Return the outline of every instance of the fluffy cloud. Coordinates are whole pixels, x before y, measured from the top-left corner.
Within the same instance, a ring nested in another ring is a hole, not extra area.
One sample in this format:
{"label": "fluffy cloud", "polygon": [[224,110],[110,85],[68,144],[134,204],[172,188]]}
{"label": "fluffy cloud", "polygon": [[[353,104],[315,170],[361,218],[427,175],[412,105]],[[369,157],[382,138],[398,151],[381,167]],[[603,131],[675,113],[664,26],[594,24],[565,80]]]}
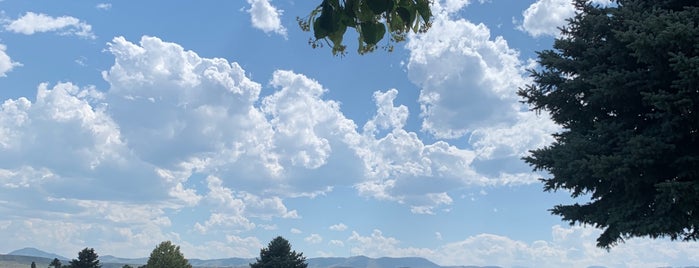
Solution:
{"label": "fluffy cloud", "polygon": [[[530,82],[525,70],[534,67],[534,61],[522,61],[518,52],[510,47],[503,37],[491,37],[489,28],[483,24],[475,24],[463,19],[454,19],[445,12],[436,14],[432,28],[425,34],[411,35],[406,46],[411,53],[407,66],[409,79],[421,88],[419,98],[421,108],[422,130],[440,139],[466,139],[473,150],[458,150],[462,156],[469,156],[459,161],[450,161],[450,163],[462,163],[464,167],[449,167],[449,170],[459,170],[465,174],[453,175],[463,178],[460,184],[492,185],[499,184],[524,184],[536,182],[529,168],[518,160],[532,149],[552,142],[550,134],[558,129],[546,114],[537,115],[521,104],[516,93],[518,89]],[[414,213],[430,214],[434,212],[434,203],[416,204],[411,208]],[[370,187],[377,190],[393,188],[385,183]],[[434,194],[447,190],[435,189]],[[500,163],[496,168],[494,162]]]}
{"label": "fluffy cloud", "polygon": [[95,6],[97,9],[104,10],[108,10],[112,8],[112,4],[110,3],[100,3]]}
{"label": "fluffy cloud", "polygon": [[[6,185],[26,185],[27,174],[44,174],[38,177],[30,177],[32,190],[57,198],[93,198],[98,196],[103,199],[124,200],[136,197],[154,200],[167,194],[157,188],[161,187],[160,181],[140,178],[154,178],[156,174],[149,165],[134,158],[129,152],[116,124],[109,116],[103,103],[103,94],[93,88],[80,88],[70,83],[60,83],[51,88],[45,83],[39,85],[34,104],[25,98],[5,101],[0,110],[0,141],[1,161],[0,170],[4,170]],[[129,186],[133,184],[143,186],[133,189]]]}
{"label": "fluffy cloud", "polygon": [[524,85],[526,80],[522,78],[524,71],[518,58],[518,53],[509,47],[506,41],[501,37],[491,38],[489,29],[484,24],[474,24],[465,20],[452,20],[444,15],[439,15],[435,20],[433,26],[426,34],[411,37],[406,47],[411,51],[408,67],[408,74],[411,81],[422,88],[419,99],[424,120],[421,128],[439,138],[459,138],[476,129],[499,124],[511,125],[518,110],[515,93],[518,87]]}
{"label": "fluffy cloud", "polygon": [[203,223],[196,223],[195,228],[202,233],[206,233],[213,228],[220,226],[235,230],[251,230],[257,226],[248,218],[260,218],[269,220],[273,217],[290,218],[300,218],[296,210],[289,210],[283,203],[279,197],[262,198],[256,195],[246,192],[236,192],[222,185],[224,181],[214,176],[210,176],[206,179],[209,192],[205,197],[213,206],[209,219]]}
{"label": "fluffy cloud", "polygon": [[496,265],[504,267],[534,266],[539,267],[585,267],[599,265],[610,267],[654,267],[675,266],[684,263],[692,263],[697,261],[697,256],[692,253],[699,249],[699,242],[672,242],[665,240],[631,239],[608,252],[595,246],[594,238],[598,236],[600,231],[590,227],[562,227],[557,225],[552,227],[552,236],[550,240],[539,240],[531,242],[518,241],[505,236],[490,234],[479,234],[460,241],[448,243],[435,248],[420,248],[405,246],[398,239],[385,236],[381,230],[374,230],[370,235],[364,236],[355,232],[346,240],[353,245],[352,252],[371,257],[391,256],[395,257],[414,256],[421,256],[443,265]]}
{"label": "fluffy cloud", "polygon": [[[559,28],[566,25],[566,19],[570,18],[574,15],[575,11],[572,1],[566,0],[538,0],[527,8],[522,14],[523,18],[522,24],[518,26],[518,29],[522,30],[534,37],[546,35],[553,36],[558,36],[560,32]],[[611,4],[611,0],[591,0],[592,3],[606,6]]]}
{"label": "fluffy cloud", "polygon": [[0,77],[5,77],[7,72],[11,71],[14,67],[21,66],[21,64],[17,62],[12,61],[10,57],[7,55],[6,50],[7,49],[5,45],[1,44],[0,45]]}
{"label": "fluffy cloud", "polygon": [[535,37],[544,35],[557,36],[560,32],[558,28],[565,25],[565,20],[573,16],[575,11],[571,1],[565,0],[539,0],[530,6],[522,13],[523,17],[522,25],[518,28]]}
{"label": "fluffy cloud", "polygon": [[303,239],[307,242],[311,244],[318,244],[322,242],[323,240],[322,236],[321,236],[318,234],[313,233],[305,238]]}
{"label": "fluffy cloud", "polygon": [[348,228],[345,224],[341,223],[333,225],[332,224],[329,228],[330,230],[337,231],[344,231]]}
{"label": "fluffy cloud", "polygon": [[281,10],[272,5],[269,0],[248,0],[248,4],[252,5],[247,11],[251,16],[252,26],[267,33],[273,32],[286,38],[287,34],[287,30],[281,23],[281,16],[284,10]]}
{"label": "fluffy cloud", "polygon": [[6,30],[27,35],[31,35],[35,33],[48,32],[55,31],[62,35],[73,35],[85,38],[94,39],[97,37],[92,32],[92,26],[74,17],[68,16],[54,17],[41,13],[27,12],[25,15],[15,20],[7,22],[5,26]]}
{"label": "fluffy cloud", "polygon": [[[406,106],[395,103],[398,89],[374,92],[375,114],[360,128],[343,114],[339,102],[325,99],[326,89],[317,81],[291,71],[279,70],[273,73],[268,85],[274,91],[261,98],[262,85],[248,78],[239,64],[218,58],[203,58],[177,44],[165,42],[155,37],[144,36],[137,44],[117,36],[108,45],[107,51],[114,55],[114,64],[101,74],[110,87],[104,90],[67,83],[39,85],[34,103],[27,98],[4,100],[0,113],[0,204],[10,203],[31,217],[48,218],[55,213],[80,215],[102,219],[99,226],[115,233],[115,239],[126,242],[112,246],[116,253],[126,250],[128,240],[147,249],[161,240],[179,241],[179,233],[165,231],[175,222],[170,219],[180,211],[197,210],[186,227],[205,237],[237,236],[268,226],[271,219],[299,219],[302,215],[285,204],[286,198],[315,196],[331,192],[334,185],[353,185],[360,195],[403,203],[415,213],[434,214],[448,208],[453,201],[448,192],[469,186],[530,183],[515,174],[483,174],[473,165],[480,155],[496,156],[500,143],[475,136],[476,150],[460,148],[445,141],[427,143],[405,128],[409,112]],[[203,243],[214,247],[237,248],[217,241],[201,241],[189,247],[196,252]]]}

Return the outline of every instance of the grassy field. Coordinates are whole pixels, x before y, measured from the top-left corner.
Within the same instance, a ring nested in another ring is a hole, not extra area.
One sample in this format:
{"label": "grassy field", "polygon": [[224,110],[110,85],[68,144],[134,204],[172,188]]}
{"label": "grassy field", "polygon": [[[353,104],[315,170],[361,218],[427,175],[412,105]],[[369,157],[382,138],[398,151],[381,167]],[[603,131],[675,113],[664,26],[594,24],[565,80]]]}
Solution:
{"label": "grassy field", "polygon": [[31,267],[31,263],[35,262],[37,268],[47,268],[52,259],[25,256],[7,255],[0,255],[0,267],[5,268],[27,268]]}
{"label": "grassy field", "polygon": [[[30,268],[32,262],[35,262],[37,268],[48,268],[50,263],[53,259],[42,258],[38,257],[25,256],[11,255],[0,255],[0,268]],[[107,263],[103,263],[101,268],[121,268],[125,264]],[[68,264],[68,261],[62,261],[63,266],[64,265]],[[137,265],[132,265],[130,266],[137,267]]]}

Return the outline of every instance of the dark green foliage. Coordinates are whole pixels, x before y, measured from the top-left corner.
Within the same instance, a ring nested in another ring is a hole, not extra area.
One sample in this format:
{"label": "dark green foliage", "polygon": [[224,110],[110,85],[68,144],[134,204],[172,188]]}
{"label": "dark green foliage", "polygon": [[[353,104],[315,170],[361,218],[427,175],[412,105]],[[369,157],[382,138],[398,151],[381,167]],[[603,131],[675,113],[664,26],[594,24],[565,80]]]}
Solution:
{"label": "dark green foliage", "polygon": [[278,236],[270,242],[267,248],[261,249],[260,258],[256,258],[256,263],[250,264],[250,268],[305,268],[308,266],[302,253],[296,253],[295,251],[291,251],[291,245],[287,240],[280,236]]}
{"label": "dark green foliage", "polygon": [[99,263],[98,257],[93,248],[86,248],[78,253],[78,259],[74,259],[70,261],[69,268],[101,268],[100,261]]}
{"label": "dark green foliage", "polygon": [[188,261],[180,251],[180,247],[173,244],[169,241],[164,241],[157,246],[151,253],[146,265],[147,268],[192,268]]}
{"label": "dark green foliage", "polygon": [[49,265],[51,267],[57,268],[61,268],[62,266],[62,264],[60,260],[56,258],[55,257]]}
{"label": "dark green foliage", "polygon": [[123,268],[133,268],[133,267],[127,264],[123,266],[121,267]]}
{"label": "dark green foliage", "polygon": [[34,262],[32,262],[30,266],[30,268],[36,268],[36,263]]}
{"label": "dark green foliage", "polygon": [[537,170],[550,172],[552,178],[543,179],[545,191],[568,190],[573,197],[588,196],[592,199],[585,204],[557,205],[550,211],[572,224],[582,223],[605,229],[597,241],[597,246],[609,249],[625,238],[646,236],[651,238],[668,237],[672,239],[695,240],[699,237],[699,88],[699,1],[664,0],[660,1],[620,0],[610,7],[598,7],[580,0],[576,2],[578,13],[562,31],[563,36],[555,41],[554,50],[539,51],[540,70],[531,72],[535,82],[518,92],[535,110],[548,111],[554,121],[564,128],[554,136],[555,142],[547,147],[535,150],[525,160]]}
{"label": "dark green foliage", "polygon": [[387,32],[390,34],[390,39],[385,47],[388,51],[392,51],[393,47],[390,43],[404,41],[409,31],[424,32],[430,27],[432,15],[430,8],[430,0],[322,0],[324,1],[304,19],[296,18],[302,30],[307,31],[313,30],[314,37],[308,42],[315,48],[323,45],[323,40],[328,45],[332,44],[332,53],[344,55],[346,47],[343,43],[343,38],[348,27],[356,30],[359,35],[358,40],[358,53],[362,54],[373,51],[377,48],[377,44],[383,39]]}

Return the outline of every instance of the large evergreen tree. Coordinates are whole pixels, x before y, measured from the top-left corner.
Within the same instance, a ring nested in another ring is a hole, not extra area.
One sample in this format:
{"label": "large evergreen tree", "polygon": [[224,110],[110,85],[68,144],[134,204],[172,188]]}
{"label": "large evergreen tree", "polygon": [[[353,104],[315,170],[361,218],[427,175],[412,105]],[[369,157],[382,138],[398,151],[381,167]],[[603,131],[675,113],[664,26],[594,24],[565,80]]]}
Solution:
{"label": "large evergreen tree", "polygon": [[86,248],[78,253],[78,259],[74,259],[70,261],[69,268],[101,268],[100,261],[98,260],[98,256],[95,252],[93,248]]}
{"label": "large evergreen tree", "polygon": [[699,237],[699,109],[699,0],[620,0],[605,8],[576,0],[577,13],[562,30],[562,36],[555,41],[554,49],[538,52],[541,69],[532,72],[534,83],[520,90],[520,95],[536,110],[547,111],[564,130],[554,135],[554,144],[533,151],[525,160],[537,170],[548,171],[552,177],[543,179],[545,191],[568,190],[573,197],[590,197],[590,202],[554,206],[552,213],[573,224],[588,224],[605,230],[597,240],[599,247],[608,248],[628,237],[668,237],[672,239],[695,240]]}
{"label": "large evergreen tree", "polygon": [[308,266],[302,253],[297,253],[291,250],[291,245],[287,240],[280,236],[278,236],[269,243],[267,248],[261,249],[260,258],[256,258],[256,263],[249,264],[251,268],[305,268]]}
{"label": "large evergreen tree", "polygon": [[173,244],[169,241],[164,241],[157,246],[151,253],[146,265],[147,268],[192,268],[188,261],[180,251],[180,247]]}

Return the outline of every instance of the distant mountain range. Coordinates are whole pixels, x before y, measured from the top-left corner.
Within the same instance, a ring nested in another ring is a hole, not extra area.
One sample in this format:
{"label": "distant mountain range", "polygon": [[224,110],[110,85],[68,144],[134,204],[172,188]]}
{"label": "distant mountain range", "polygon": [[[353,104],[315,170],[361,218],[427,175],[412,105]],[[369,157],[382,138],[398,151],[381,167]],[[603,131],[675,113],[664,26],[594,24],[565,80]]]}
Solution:
{"label": "distant mountain range", "polygon": [[[424,258],[414,257],[391,258],[387,257],[377,258],[371,258],[364,256],[354,256],[352,257],[343,257],[311,258],[307,259],[309,268],[502,268],[498,266],[440,266]],[[0,254],[0,267],[6,268],[13,268],[28,267],[32,262],[36,262],[37,267],[46,267],[50,261],[57,258],[67,265],[69,258],[64,257],[56,254],[50,253],[34,248],[25,248],[13,251],[5,255]],[[224,259],[188,259],[191,265],[198,268],[238,268],[249,267],[249,263],[255,262],[255,258],[226,258]],[[121,258],[109,255],[106,255],[98,257],[104,268],[121,268],[125,263],[135,267],[145,264],[148,258]],[[602,266],[587,267],[590,268],[606,268]]]}
{"label": "distant mountain range", "polygon": [[59,255],[52,253],[45,252],[35,248],[23,248],[21,249],[15,250],[7,254],[8,255],[29,256],[37,257],[46,258],[53,260],[54,258],[58,258],[60,260],[69,260],[69,259]]}

